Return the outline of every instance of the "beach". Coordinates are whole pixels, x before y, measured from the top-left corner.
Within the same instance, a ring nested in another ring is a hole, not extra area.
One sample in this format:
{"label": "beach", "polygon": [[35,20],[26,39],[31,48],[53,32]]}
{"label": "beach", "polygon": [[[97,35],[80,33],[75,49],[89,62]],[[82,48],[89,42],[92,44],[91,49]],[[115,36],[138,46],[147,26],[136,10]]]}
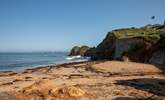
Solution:
{"label": "beach", "polygon": [[99,60],[101,61],[93,61],[77,62],[67,63],[56,65],[50,65],[36,68],[28,69],[18,73],[12,71],[0,72],[0,96],[1,100],[140,100],[138,99],[145,100],[143,99],[150,100],[165,100],[165,78],[164,73],[165,69],[163,66],[140,63],[131,62],[115,61]]}
{"label": "beach", "polygon": [[0,100],[165,100],[165,12],[165,0],[0,0]]}

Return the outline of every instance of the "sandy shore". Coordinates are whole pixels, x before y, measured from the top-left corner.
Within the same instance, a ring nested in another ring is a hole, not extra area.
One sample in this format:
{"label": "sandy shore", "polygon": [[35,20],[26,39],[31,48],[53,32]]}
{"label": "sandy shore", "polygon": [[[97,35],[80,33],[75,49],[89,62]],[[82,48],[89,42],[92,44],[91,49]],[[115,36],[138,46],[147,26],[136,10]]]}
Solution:
{"label": "sandy shore", "polygon": [[10,72],[0,72],[0,100],[140,100],[138,99],[145,100],[143,99],[150,100],[165,100],[165,76],[164,70],[165,72],[165,66],[152,65],[148,64],[136,63],[131,62],[109,61],[91,61],[87,62],[83,62],[57,65],[53,65],[37,68],[32,69],[28,69],[20,73]]}

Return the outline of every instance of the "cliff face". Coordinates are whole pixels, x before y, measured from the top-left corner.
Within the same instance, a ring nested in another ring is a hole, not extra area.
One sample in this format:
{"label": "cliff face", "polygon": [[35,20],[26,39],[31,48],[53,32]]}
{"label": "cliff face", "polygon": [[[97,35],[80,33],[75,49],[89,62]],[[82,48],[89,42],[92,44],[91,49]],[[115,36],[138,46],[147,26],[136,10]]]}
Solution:
{"label": "cliff face", "polygon": [[116,37],[112,35],[114,34],[108,34],[104,40],[95,48],[92,48],[86,51],[84,55],[86,56],[90,56],[91,58],[95,60],[102,59],[112,59],[113,58],[113,54],[115,49],[115,43]]}
{"label": "cliff face", "polygon": [[149,54],[151,54],[151,55],[149,59],[148,60],[149,63],[161,64],[165,64],[165,34],[163,35],[161,35],[161,37],[157,44],[156,44],[152,47],[150,52],[153,52]]}
{"label": "cliff face", "polygon": [[126,57],[128,59],[126,60],[133,61],[144,62],[145,60],[145,51],[149,50],[149,49],[152,45],[151,43],[142,38],[125,38],[123,39],[116,39],[116,41],[115,45],[116,45],[115,49],[114,58],[117,59],[125,60]]}
{"label": "cliff face", "polygon": [[164,36],[165,32],[165,28],[164,25],[149,25],[139,28],[129,28],[114,30],[108,33],[105,39],[95,48],[89,48],[85,51],[83,55],[85,56],[89,56],[93,59],[95,60],[102,59],[115,59],[127,61],[144,62],[154,63],[159,64],[165,64],[165,49],[161,50],[161,49],[165,47],[165,40]]}
{"label": "cliff face", "polygon": [[165,64],[165,51],[161,50],[159,50],[153,53],[151,59],[150,57],[149,63],[160,64]]}

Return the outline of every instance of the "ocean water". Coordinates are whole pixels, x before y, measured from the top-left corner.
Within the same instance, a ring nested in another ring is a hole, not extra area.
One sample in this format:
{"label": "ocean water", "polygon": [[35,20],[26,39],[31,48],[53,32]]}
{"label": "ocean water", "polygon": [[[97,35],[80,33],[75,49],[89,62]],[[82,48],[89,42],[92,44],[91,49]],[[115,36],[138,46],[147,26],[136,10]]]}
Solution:
{"label": "ocean water", "polygon": [[46,65],[53,64],[67,63],[70,62],[82,61],[86,60],[86,59],[79,56],[75,57],[68,57],[68,52],[30,52],[28,53],[0,53],[0,71],[21,71],[28,68],[32,68]]}

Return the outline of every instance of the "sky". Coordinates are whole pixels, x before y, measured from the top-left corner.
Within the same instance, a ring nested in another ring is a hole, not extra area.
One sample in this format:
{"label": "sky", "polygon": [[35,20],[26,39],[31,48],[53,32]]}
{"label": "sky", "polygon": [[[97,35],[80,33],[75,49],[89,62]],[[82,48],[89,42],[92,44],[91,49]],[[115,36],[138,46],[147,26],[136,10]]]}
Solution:
{"label": "sky", "polygon": [[[147,24],[153,24],[158,23],[162,24],[165,20],[165,0],[0,0],[0,52],[9,52],[42,51],[69,51],[73,46],[77,45],[82,46],[80,45],[96,46],[104,39],[108,31],[112,31],[113,29],[131,27],[139,27],[143,26]],[[150,16],[155,16],[155,20],[151,20]]]}

